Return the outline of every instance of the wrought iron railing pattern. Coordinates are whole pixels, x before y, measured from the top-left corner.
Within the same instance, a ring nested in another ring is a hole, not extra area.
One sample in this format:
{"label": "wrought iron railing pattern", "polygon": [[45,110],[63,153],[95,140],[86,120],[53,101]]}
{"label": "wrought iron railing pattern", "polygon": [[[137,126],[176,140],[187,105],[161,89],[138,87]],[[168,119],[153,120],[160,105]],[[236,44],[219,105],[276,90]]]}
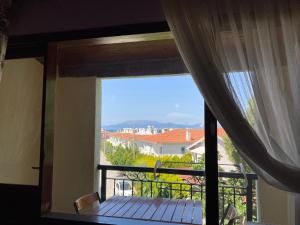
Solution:
{"label": "wrought iron railing pattern", "polygon": [[[164,168],[157,168],[157,174],[172,174],[181,175],[181,181],[167,181],[159,178],[154,180],[153,175],[153,168],[145,167],[124,166],[98,165],[98,168],[101,172],[101,201],[105,201],[107,192],[107,182],[110,181],[113,185],[113,191],[113,195],[128,195],[146,197],[164,197],[169,198],[202,200],[205,205],[205,171],[201,170],[178,169]],[[220,216],[224,213],[227,204],[231,203],[238,206],[243,209],[243,213],[247,215],[247,220],[250,221],[255,220],[256,216],[256,187],[255,183],[258,175],[250,173],[246,174],[247,182],[247,186],[243,186],[245,175],[241,173],[231,172],[219,172],[219,196]],[[116,190],[116,183],[118,183],[124,187],[129,183],[131,188],[130,194],[123,188],[121,192]],[[108,177],[107,174],[108,171],[118,171],[122,173],[121,177],[112,176]],[[186,177],[182,177],[183,174]]]}

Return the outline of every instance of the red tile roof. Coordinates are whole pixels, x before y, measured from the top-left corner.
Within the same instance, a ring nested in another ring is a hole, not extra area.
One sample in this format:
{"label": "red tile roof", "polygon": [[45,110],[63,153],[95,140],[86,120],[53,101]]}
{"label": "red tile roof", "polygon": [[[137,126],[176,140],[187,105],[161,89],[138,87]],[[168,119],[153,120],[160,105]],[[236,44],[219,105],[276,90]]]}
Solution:
{"label": "red tile roof", "polygon": [[[122,139],[132,140],[156,143],[170,143],[168,144],[175,143],[193,143],[204,138],[204,130],[202,129],[188,129],[188,130],[191,134],[191,139],[190,141],[186,140],[186,134],[187,130],[185,129],[175,129],[173,130],[164,132],[164,133],[155,134],[151,135],[142,135],[130,133],[109,132],[111,133],[107,134],[111,137],[116,137]],[[218,135],[219,137],[223,137],[225,133],[224,129],[222,128],[218,128]]]}

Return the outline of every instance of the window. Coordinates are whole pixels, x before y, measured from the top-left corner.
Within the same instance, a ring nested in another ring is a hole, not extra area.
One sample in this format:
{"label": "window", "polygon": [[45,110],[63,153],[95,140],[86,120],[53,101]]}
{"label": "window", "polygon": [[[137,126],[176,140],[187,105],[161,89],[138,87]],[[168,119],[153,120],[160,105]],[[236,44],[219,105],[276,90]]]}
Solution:
{"label": "window", "polygon": [[[102,145],[100,160],[100,164],[117,165],[115,166],[155,167],[158,160],[161,162],[160,167],[173,168],[196,169],[205,172],[205,141],[203,99],[192,80],[190,75],[182,75],[178,76],[165,76],[136,78],[102,79],[102,113],[101,129],[106,139],[101,141]],[[251,176],[251,183],[253,187],[250,193],[246,186],[245,176],[236,158],[240,158],[222,127],[218,123],[217,130],[217,141],[219,168],[219,194],[219,217],[223,215],[225,209],[229,203],[234,203],[240,213],[248,216],[255,220],[256,216],[255,175]],[[172,190],[166,191],[166,185],[160,189],[157,187],[153,188],[147,184],[142,184],[134,181],[153,178],[152,174],[144,174],[132,181],[134,177],[123,174],[123,179],[132,183],[131,195],[158,196],[177,198],[189,198],[201,200],[205,210],[204,188],[198,188],[205,185],[205,176],[193,176],[171,175],[159,176],[158,180],[167,183],[173,182],[182,183],[195,191],[192,195]],[[113,179],[110,174],[111,179],[107,182],[109,190],[113,190]],[[195,109],[195,105],[202,105],[199,109]],[[249,167],[244,163],[247,173]],[[103,152],[103,148],[111,150]],[[234,173],[239,173],[238,178]],[[108,195],[114,195],[111,191]]]}
{"label": "window", "polygon": [[[204,190],[196,187],[205,183],[204,175],[196,181],[192,175],[173,174],[160,174],[154,179],[153,173],[143,173],[141,168],[147,167],[154,168],[160,160],[159,167],[174,169],[179,168],[189,170],[198,169],[204,172],[204,146],[200,146],[201,150],[193,144],[204,140],[204,101],[190,74],[180,74],[182,75],[154,76],[148,76],[136,78],[129,77],[125,78],[101,79],[101,133],[100,164],[109,166],[103,168],[110,168],[109,165],[120,166],[134,166],[138,172],[132,172],[107,171],[106,193],[108,197],[120,192],[120,187],[114,191],[114,183],[121,178],[127,182],[131,182],[131,192],[134,196],[157,197],[190,198],[200,201],[204,201]],[[189,191],[191,187],[198,191],[193,192]],[[194,160],[194,156],[200,160]]]}
{"label": "window", "polygon": [[[203,121],[203,99],[190,75],[185,74],[181,75],[133,78],[129,78],[101,79],[101,140],[100,164],[105,164],[135,166],[144,166],[153,167],[156,160],[170,161],[168,167],[174,167],[183,160],[187,163],[192,163],[192,149],[188,149],[193,143],[204,138]],[[204,154],[204,151],[200,151],[197,157]],[[200,105],[196,109],[194,105]]]}
{"label": "window", "polygon": [[181,151],[183,155],[185,152],[185,147],[181,147]]}
{"label": "window", "polygon": [[[96,101],[100,107],[96,113],[96,117],[102,117],[96,123],[96,127],[101,125],[96,136],[96,142],[100,142],[100,162],[98,166],[100,178],[99,184],[101,199],[105,200],[113,195],[130,195],[148,197],[161,197],[183,199],[192,198],[203,203],[203,214],[205,218],[206,193],[205,178],[210,172],[205,170],[205,149],[204,106],[204,101],[190,74],[182,74],[182,68],[177,67],[182,62],[180,58],[174,63],[173,59],[162,60],[164,63],[155,64],[157,55],[153,55],[137,66],[136,58],[130,58],[127,53],[130,48],[139,56],[138,48],[132,43],[123,44],[117,47],[128,46],[116,56],[114,51],[110,54],[90,55],[94,52],[99,53],[102,47],[108,51],[110,47],[106,45],[77,47],[73,49],[69,45],[61,51],[65,51],[61,58],[60,75],[89,75],[100,74],[97,79],[97,92]],[[69,114],[75,120],[62,120],[70,130],[76,125],[77,137],[85,136],[74,144],[74,136],[70,135],[68,150],[80,149],[86,145],[86,132],[95,131],[88,126],[83,131],[82,126],[91,116],[93,109],[89,104],[82,108],[93,93],[88,91],[94,87],[94,80],[84,78],[70,79],[69,84],[61,78],[71,90],[72,98],[68,99],[68,95],[62,94],[58,96],[64,100],[59,102],[62,109],[66,105]],[[155,166],[164,168],[168,171],[176,169],[187,170],[190,174],[159,173],[155,175],[152,171]],[[161,44],[155,44],[158,49],[173,48],[175,47],[163,40]],[[75,169],[88,172],[81,177],[88,177],[94,170],[94,166],[91,162],[91,170]],[[75,186],[76,192],[72,198],[77,197],[84,191]],[[62,140],[65,133],[59,131],[55,134]],[[68,156],[67,160],[74,161],[71,156],[79,154],[63,154]],[[137,46],[149,45],[150,41],[143,43],[138,43]],[[60,92],[65,93],[64,85],[60,85]],[[219,145],[225,145],[223,139],[218,139]],[[235,199],[230,192],[226,192],[231,200]],[[68,174],[75,174],[73,168],[68,170]],[[68,104],[61,103],[73,101],[69,110]],[[80,151],[83,156],[87,156],[85,151]],[[168,72],[173,68],[175,75]],[[87,62],[93,58],[93,65]],[[157,66],[167,62],[167,66]],[[57,159],[61,163],[65,163],[65,160]],[[93,150],[94,144],[88,147]],[[86,116],[82,120],[82,112]],[[79,96],[80,104],[76,103]],[[57,212],[62,209],[54,208]],[[152,46],[145,47],[152,50]],[[73,177],[78,180],[78,175]],[[153,74],[157,76],[145,76]],[[67,113],[61,113],[62,117]],[[221,187],[219,194],[223,192]],[[81,60],[86,57],[87,61]],[[171,50],[172,54],[177,52]],[[217,173],[211,175],[216,177]],[[179,190],[182,183],[183,188]],[[94,48],[99,48],[97,52]],[[143,52],[144,57],[147,52]]]}

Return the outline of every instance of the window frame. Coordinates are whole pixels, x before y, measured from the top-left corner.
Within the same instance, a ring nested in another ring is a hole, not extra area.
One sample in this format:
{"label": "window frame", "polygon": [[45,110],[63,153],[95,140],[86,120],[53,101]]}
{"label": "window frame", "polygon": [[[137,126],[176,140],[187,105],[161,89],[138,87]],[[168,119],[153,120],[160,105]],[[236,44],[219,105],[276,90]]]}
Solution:
{"label": "window frame", "polygon": [[[51,42],[68,41],[99,37],[151,33],[156,32],[169,31],[168,25],[164,22],[155,23],[128,25],[116,27],[89,29],[85,30],[61,32],[55,32],[46,34],[26,35],[10,37],[7,52],[7,59],[23,58],[28,57],[44,57],[44,74],[43,87],[42,110],[41,145],[40,153],[41,157],[40,164],[40,184],[41,214],[49,212],[51,205],[51,201],[45,202],[45,192],[47,192],[49,197],[49,182],[52,182],[52,174],[51,169],[53,166],[53,159],[48,161],[53,154],[53,147],[54,133],[51,129],[52,125],[50,125],[50,130],[45,120],[53,121],[54,115],[52,111],[53,99],[53,95],[55,91],[51,86],[56,83],[55,69],[58,62],[57,55],[58,45]],[[205,131],[206,137],[205,146],[207,151],[205,156],[206,172],[206,184],[208,189],[210,189],[206,195],[207,206],[206,213],[206,218],[207,224],[218,224],[218,192],[215,191],[218,187],[217,158],[217,144],[216,119],[211,112],[205,103]],[[49,203],[49,207],[44,208],[43,203]],[[45,145],[48,145],[49,149],[45,150]],[[47,161],[47,165],[45,165],[44,161]]]}

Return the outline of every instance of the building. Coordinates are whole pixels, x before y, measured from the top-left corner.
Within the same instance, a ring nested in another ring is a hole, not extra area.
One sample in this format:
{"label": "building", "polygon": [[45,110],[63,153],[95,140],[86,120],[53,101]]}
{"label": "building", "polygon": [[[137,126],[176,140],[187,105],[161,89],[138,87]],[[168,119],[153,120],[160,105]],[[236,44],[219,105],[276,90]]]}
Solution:
{"label": "building", "polygon": [[[90,45],[85,45],[79,50],[78,46],[72,47],[73,40],[84,39],[86,44],[88,39],[115,36],[127,35],[169,31],[159,1],[93,1],[14,1],[10,12],[9,43],[7,50],[7,59],[15,59],[11,63],[11,67],[7,67],[0,86],[3,92],[0,96],[1,120],[1,146],[0,150],[1,168],[0,184],[2,205],[0,224],[25,224],[30,219],[29,224],[38,224],[32,222],[33,219],[40,220],[40,215],[53,211],[58,212],[73,213],[73,200],[79,196],[96,190],[99,172],[95,172],[98,150],[95,139],[99,139],[99,129],[95,125],[96,94],[96,73],[101,77],[113,77],[117,76],[174,74],[183,63],[176,59],[176,51],[170,51],[172,45],[166,40],[146,41],[149,43],[110,44],[116,54],[98,50],[101,45],[93,39]],[[286,225],[294,225],[291,221],[296,219],[300,201],[289,193],[278,190],[259,180],[258,205],[260,220],[267,223]],[[58,48],[57,42],[69,42],[67,48]],[[148,54],[147,50],[150,43],[154,45],[151,49],[152,54]],[[139,54],[133,49],[142,49],[145,55]],[[163,51],[159,54],[154,54],[155,47]],[[97,53],[98,61],[93,58],[93,53]],[[65,223],[73,224],[68,218]],[[5,222],[9,216],[10,223]],[[116,48],[115,44],[124,48]],[[99,56],[103,52],[104,58]],[[126,51],[124,45],[129,47]],[[72,50],[67,54],[66,50]]]}
{"label": "building", "polygon": [[[205,152],[205,137],[203,136],[202,138],[197,141],[194,142],[186,148],[186,150],[192,153],[193,160],[196,162],[198,162],[200,158]],[[218,140],[217,138],[218,146],[218,151],[221,157],[220,156],[219,164],[230,164],[234,163],[230,161],[224,147],[224,142],[223,138],[225,134],[225,132],[223,128],[218,128],[217,133],[218,131]]]}
{"label": "building", "polygon": [[123,133],[130,133],[142,135],[148,135],[157,134],[161,132],[160,129],[156,128],[153,126],[148,126],[145,128],[123,128],[118,131],[118,132]]}
{"label": "building", "polygon": [[[162,133],[155,134],[151,135],[142,135],[134,133],[114,132],[109,133],[107,141],[111,143],[114,147],[120,145],[124,147],[134,146],[133,145],[137,146],[142,153],[147,154],[151,154],[156,156],[163,155],[174,155],[181,156],[187,152],[191,152],[195,163],[204,153],[204,144],[205,138],[203,129],[174,129],[172,130],[166,130]],[[224,148],[223,138],[225,133],[222,128],[218,128],[218,149],[221,155],[222,163],[230,163]]]}

